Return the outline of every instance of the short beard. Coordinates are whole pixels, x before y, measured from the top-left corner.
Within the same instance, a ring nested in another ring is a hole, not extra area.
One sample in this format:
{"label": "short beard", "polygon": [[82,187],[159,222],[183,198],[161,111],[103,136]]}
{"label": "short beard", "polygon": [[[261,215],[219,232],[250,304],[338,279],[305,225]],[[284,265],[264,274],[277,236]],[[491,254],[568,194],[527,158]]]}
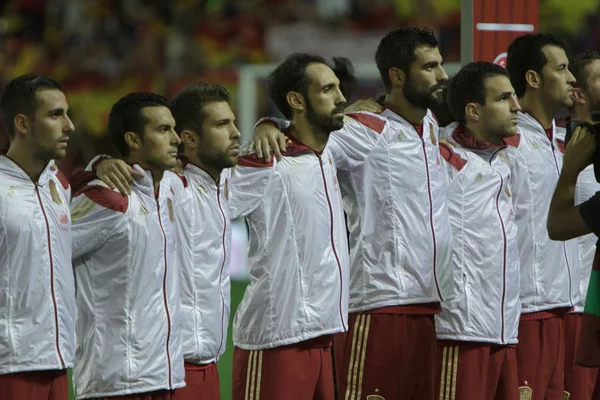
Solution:
{"label": "short beard", "polygon": [[343,118],[339,119],[334,117],[332,114],[343,113],[345,105],[341,105],[334,110],[331,115],[320,114],[315,111],[311,103],[307,101],[306,116],[307,120],[312,127],[317,131],[328,135],[332,132],[342,129],[344,124]]}
{"label": "short beard", "polygon": [[233,167],[237,164],[233,157],[228,156],[228,149],[224,151],[219,151],[208,149],[202,149],[201,147],[196,150],[196,155],[203,164],[212,168],[217,169],[221,171],[224,169]]}
{"label": "short beard", "polygon": [[440,100],[433,95],[433,91],[443,87],[443,85],[437,85],[432,88],[434,90],[420,91],[415,89],[409,80],[408,79],[404,88],[404,95],[407,100],[413,105],[422,109],[429,109],[441,105],[443,102],[443,95]]}

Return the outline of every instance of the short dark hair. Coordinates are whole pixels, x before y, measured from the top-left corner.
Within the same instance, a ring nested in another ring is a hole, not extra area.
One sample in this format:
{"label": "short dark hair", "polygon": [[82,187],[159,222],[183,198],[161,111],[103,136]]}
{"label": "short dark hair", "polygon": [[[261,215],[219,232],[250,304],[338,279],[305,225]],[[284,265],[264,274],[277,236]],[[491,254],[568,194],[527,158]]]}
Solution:
{"label": "short dark hair", "polygon": [[142,110],[147,107],[158,107],[162,106],[167,107],[169,106],[167,99],[159,94],[151,93],[136,92],[127,94],[121,98],[113,105],[109,115],[108,124],[108,132],[115,146],[122,156],[127,156],[129,153],[129,148],[125,140],[125,133],[129,131],[136,133],[141,136],[143,135],[144,127],[148,123],[142,114]]}
{"label": "short dark hair", "polygon": [[486,102],[486,94],[485,83],[486,79],[495,76],[505,76],[509,79],[508,72],[503,67],[489,62],[471,62],[463,67],[451,80],[448,91],[448,106],[452,115],[459,124],[464,126],[466,125],[465,108],[468,103],[476,103],[485,106]]}
{"label": "short dark hair", "polygon": [[378,46],[375,57],[377,66],[386,89],[389,92],[392,86],[389,74],[390,68],[398,68],[408,75],[412,63],[416,61],[415,51],[418,47],[425,46],[432,48],[438,47],[438,42],[430,28],[424,27],[411,27],[407,28],[400,28],[390,32],[381,40]]}
{"label": "short dark hair", "polygon": [[587,68],[593,61],[600,60],[600,53],[596,51],[585,51],[587,52],[580,53],[571,58],[569,65],[569,69],[572,74],[576,80],[575,87],[579,87],[583,89],[587,89],[587,81],[589,77],[589,73]]}
{"label": "short dark hair", "polygon": [[187,86],[174,96],[171,102],[171,111],[176,122],[176,126],[175,130],[179,135],[184,130],[192,130],[200,134],[205,115],[203,108],[206,104],[216,101],[230,102],[230,95],[226,88],[218,84],[198,83]]}
{"label": "short dark hair", "polygon": [[507,55],[507,68],[513,86],[518,98],[524,97],[527,88],[526,75],[527,71],[532,70],[540,74],[548,61],[542,50],[546,46],[554,46],[566,49],[565,42],[558,36],[551,34],[545,34],[538,33],[534,34],[528,34],[518,37],[509,45]]}
{"label": "short dark hair", "polygon": [[294,53],[278,66],[268,77],[269,95],[279,110],[287,119],[291,119],[293,115],[292,110],[287,101],[286,95],[290,92],[298,92],[307,98],[308,88],[312,81],[306,73],[306,71],[310,64],[319,63],[327,65],[325,61],[322,57],[316,55],[305,53]]}
{"label": "short dark hair", "polygon": [[342,57],[334,57],[332,69],[336,76],[340,82],[340,90],[345,98],[349,100],[358,88],[359,83],[355,73],[354,67],[352,63],[348,58]]}
{"label": "short dark hair", "polygon": [[0,98],[0,111],[2,123],[11,141],[15,136],[14,119],[16,115],[21,114],[32,117],[38,107],[37,98],[37,92],[43,90],[62,90],[60,84],[52,78],[30,74],[25,74],[11,80],[5,87]]}

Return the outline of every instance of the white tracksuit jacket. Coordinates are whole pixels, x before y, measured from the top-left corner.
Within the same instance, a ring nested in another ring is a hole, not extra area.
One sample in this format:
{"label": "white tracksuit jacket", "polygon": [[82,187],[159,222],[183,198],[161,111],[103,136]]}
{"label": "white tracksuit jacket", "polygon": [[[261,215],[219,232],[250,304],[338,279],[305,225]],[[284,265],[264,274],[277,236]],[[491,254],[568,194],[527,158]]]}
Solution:
{"label": "white tracksuit jacket", "polygon": [[192,163],[187,163],[182,171],[183,179],[170,175],[174,178],[170,184],[174,189],[179,205],[175,211],[176,221],[175,228],[176,232],[177,248],[174,259],[180,272],[181,282],[181,296],[183,320],[183,348],[185,361],[196,364],[207,364],[216,362],[225,350],[230,308],[230,281],[229,268],[231,256],[231,223],[228,204],[228,186],[229,170],[224,170],[218,183],[205,171]]}
{"label": "white tracksuit jacket", "polygon": [[320,155],[299,142],[289,146],[281,161],[267,164],[253,155],[240,157],[237,167],[232,170],[230,184],[230,203],[231,217],[245,216],[249,227],[248,256],[250,283],[234,318],[233,338],[235,346],[248,350],[258,350],[293,344],[322,336],[347,331],[348,301],[348,250],[341,196],[336,176],[336,168],[330,152],[326,148]]}
{"label": "white tracksuit jacket", "polygon": [[450,126],[444,134],[453,146],[445,145],[441,148],[447,172],[447,194],[448,208],[454,236],[453,260],[455,269],[461,272],[464,278],[462,290],[456,299],[442,303],[442,312],[436,316],[436,329],[438,339],[491,343],[503,345],[517,343],[518,328],[520,316],[519,288],[520,284],[519,257],[517,246],[517,228],[514,216],[507,152],[517,151],[514,146],[519,140],[518,136],[506,139],[504,144],[497,146],[473,139],[465,134],[463,128]]}
{"label": "white tracksuit jacket", "polygon": [[562,165],[562,155],[557,145],[554,120],[552,126],[552,139],[547,135],[543,127],[530,114],[518,113],[518,130],[521,137],[517,152],[511,153],[511,182],[517,227],[521,277],[521,294],[522,314],[572,307],[579,301],[580,289],[579,257],[576,239],[567,242],[551,241],[547,231],[547,219],[550,202],[556,186]]}
{"label": "white tracksuit jacket", "polygon": [[175,241],[175,197],[168,178],[163,178],[156,196],[152,174],[135,165],[145,176],[132,184],[132,194],[126,197],[108,188],[99,180],[92,181],[75,196],[71,204],[73,254],[77,285],[77,361],[72,375],[77,398],[88,398],[123,395],[161,390],[169,390],[185,386],[182,344],[182,326],[179,272],[173,260]]}
{"label": "white tracksuit jacket", "polygon": [[[343,129],[331,134],[327,147],[331,152],[336,163],[350,234],[350,312],[361,312],[391,306],[433,303],[452,299],[461,288],[461,276],[452,271],[452,232],[447,211],[444,172],[438,142],[439,126],[429,110],[420,128],[422,135],[411,124],[389,109],[385,109],[379,114],[364,112],[347,115]],[[271,118],[281,129],[287,125],[287,121]]]}
{"label": "white tracksuit jacket", "polygon": [[[598,239],[593,233],[586,235],[576,239],[578,243],[581,276],[580,287],[580,299],[575,305],[574,312],[583,313],[595,252]],[[575,204],[578,205],[588,200],[600,190],[600,185],[595,178],[593,165],[590,165],[579,174],[576,187],[575,196]],[[566,129],[557,127],[555,132],[559,148],[563,151]]]}
{"label": "white tracksuit jacket", "polygon": [[71,222],[69,213],[70,187],[52,161],[43,170],[37,182],[33,182],[21,168],[6,156],[0,156],[0,277],[0,374],[40,370],[58,370],[72,367],[75,355],[75,319],[76,315],[74,278],[71,262]]}

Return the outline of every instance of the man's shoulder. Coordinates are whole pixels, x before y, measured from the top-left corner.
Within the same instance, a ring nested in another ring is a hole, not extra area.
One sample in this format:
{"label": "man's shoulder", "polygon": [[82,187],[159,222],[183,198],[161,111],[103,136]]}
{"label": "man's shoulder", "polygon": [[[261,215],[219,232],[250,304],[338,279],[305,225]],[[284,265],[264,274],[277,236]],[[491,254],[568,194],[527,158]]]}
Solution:
{"label": "man's shoulder", "polygon": [[105,208],[124,213],[127,211],[129,203],[129,196],[124,196],[116,189],[112,189],[100,179],[95,179],[90,182],[74,195],[74,201],[76,204],[83,195],[92,202]]}
{"label": "man's shoulder", "polygon": [[385,116],[380,113],[375,113],[369,112],[363,111],[365,112],[357,112],[346,114],[344,120],[346,126],[350,126],[354,123],[358,124],[375,132],[381,134],[385,128],[389,121]]}

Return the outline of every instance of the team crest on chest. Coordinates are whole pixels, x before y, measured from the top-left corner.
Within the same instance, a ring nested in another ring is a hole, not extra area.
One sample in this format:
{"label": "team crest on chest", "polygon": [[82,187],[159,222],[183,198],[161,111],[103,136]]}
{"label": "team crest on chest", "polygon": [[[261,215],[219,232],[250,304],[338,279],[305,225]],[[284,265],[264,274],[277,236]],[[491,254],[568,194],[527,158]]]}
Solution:
{"label": "team crest on chest", "polygon": [[432,125],[430,122],[429,126],[430,134],[431,141],[434,146],[437,146],[437,140],[435,136],[434,129],[433,123]]}
{"label": "team crest on chest", "polygon": [[532,398],[532,390],[530,387],[526,386],[523,386],[519,387],[519,400],[531,400]]}
{"label": "team crest on chest", "polygon": [[367,397],[366,395],[366,400],[385,400],[385,398],[379,395],[368,395]]}
{"label": "team crest on chest", "polygon": [[172,223],[175,222],[175,218],[174,215],[172,202],[171,198],[168,198],[167,203],[169,215],[169,218]]}
{"label": "team crest on chest", "polygon": [[7,194],[9,198],[11,198],[17,195],[17,192],[15,188],[11,186],[8,191]]}
{"label": "team crest on chest", "polygon": [[50,180],[49,184],[49,188],[51,196],[53,202],[59,205],[63,205],[63,201],[60,195],[56,184],[54,181]]}

